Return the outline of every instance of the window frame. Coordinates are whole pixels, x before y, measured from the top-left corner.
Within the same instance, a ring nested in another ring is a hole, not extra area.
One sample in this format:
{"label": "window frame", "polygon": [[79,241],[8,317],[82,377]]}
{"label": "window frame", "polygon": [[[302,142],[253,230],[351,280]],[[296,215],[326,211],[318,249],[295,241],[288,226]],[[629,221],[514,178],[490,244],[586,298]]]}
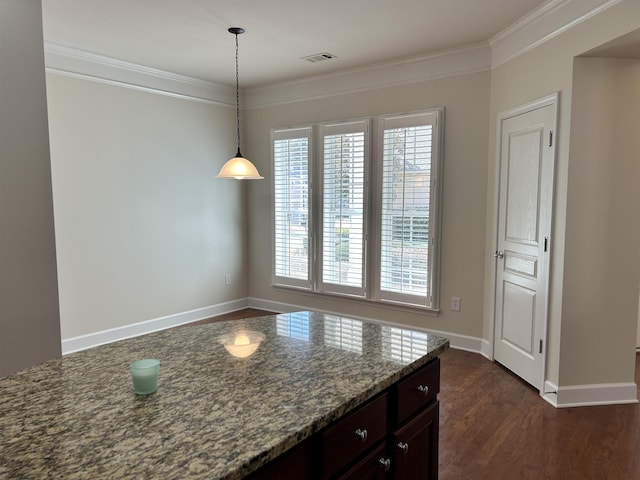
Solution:
{"label": "window frame", "polygon": [[[383,303],[388,303],[419,307],[434,311],[439,311],[440,269],[440,246],[442,207],[441,209],[444,128],[444,108],[440,107],[416,112],[400,114],[377,116],[376,155],[376,198],[380,200],[375,205],[375,242],[371,242],[374,247],[371,262],[375,267],[376,274],[372,280],[372,300]],[[427,124],[420,119],[428,119],[428,124],[432,125],[432,136],[430,170],[430,185],[428,247],[428,258],[430,262],[427,278],[428,287],[428,296],[422,296],[403,293],[390,292],[382,289],[381,284],[382,217],[384,142],[384,133],[386,129],[419,126]]]}
{"label": "window frame", "polygon": [[[291,127],[280,127],[271,129],[271,146],[272,174],[275,170],[274,140],[285,138],[289,134],[299,134],[305,132],[308,136],[308,215],[308,280],[304,282],[276,275],[275,228],[275,176],[272,176],[271,234],[272,246],[272,286],[279,288],[293,288],[314,295],[330,295],[363,303],[386,304],[389,308],[416,309],[435,315],[439,312],[442,204],[442,174],[444,158],[444,107],[439,107],[412,112],[382,115],[336,122],[324,122]],[[425,118],[430,119],[433,130],[432,141],[428,235],[428,257],[430,261],[427,280],[429,296],[421,296],[383,291],[380,282],[381,267],[382,230],[381,223],[382,208],[383,156],[384,134],[385,127],[396,122],[406,122],[417,121]],[[363,250],[363,288],[358,288],[331,284],[322,280],[323,259],[322,238],[324,163],[324,134],[340,128],[354,128],[355,125],[366,125],[365,148]]]}
{"label": "window frame", "polygon": [[[318,181],[317,196],[318,211],[316,229],[318,241],[317,246],[317,252],[318,260],[316,264],[317,270],[316,284],[320,293],[332,293],[366,298],[368,253],[367,243],[369,219],[369,209],[370,199],[368,194],[370,154],[370,120],[357,120],[344,122],[322,124],[317,127],[318,145],[317,165],[318,169],[317,176]],[[325,160],[324,141],[326,136],[354,133],[362,132],[364,137],[363,162],[363,199],[362,220],[361,283],[360,287],[351,286],[330,282],[324,280],[324,212],[325,202],[324,198],[325,188],[324,180],[325,168]]]}
{"label": "window frame", "polygon": [[[312,290],[314,281],[314,266],[312,261],[315,256],[313,239],[314,229],[313,224],[314,214],[312,189],[313,181],[313,171],[312,166],[313,160],[314,142],[313,129],[310,125],[292,128],[272,129],[270,136],[271,162],[272,178],[271,186],[273,202],[271,206],[271,244],[272,266],[272,284],[306,290]],[[277,140],[291,140],[307,138],[307,246],[307,279],[301,279],[277,275],[277,268],[278,255],[276,250],[277,246],[276,229],[276,158],[275,146]]]}

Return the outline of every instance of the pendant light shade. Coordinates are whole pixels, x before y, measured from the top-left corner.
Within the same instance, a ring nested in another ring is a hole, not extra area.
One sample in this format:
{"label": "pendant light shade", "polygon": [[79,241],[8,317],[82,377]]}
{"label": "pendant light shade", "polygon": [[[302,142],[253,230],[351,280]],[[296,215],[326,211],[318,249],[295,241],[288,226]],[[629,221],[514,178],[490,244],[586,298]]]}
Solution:
{"label": "pendant light shade", "polygon": [[232,158],[225,163],[216,178],[252,179],[264,179],[259,173],[256,167],[248,160],[241,156],[238,151],[237,157]]}
{"label": "pendant light shade", "polygon": [[239,95],[238,42],[238,35],[244,33],[244,29],[237,27],[228,28],[229,33],[235,34],[236,54],[235,58],[236,62],[236,115],[237,137],[237,151],[236,156],[225,163],[216,178],[233,178],[241,180],[244,179],[263,179],[254,165],[247,159],[243,157],[240,151],[240,118]]}

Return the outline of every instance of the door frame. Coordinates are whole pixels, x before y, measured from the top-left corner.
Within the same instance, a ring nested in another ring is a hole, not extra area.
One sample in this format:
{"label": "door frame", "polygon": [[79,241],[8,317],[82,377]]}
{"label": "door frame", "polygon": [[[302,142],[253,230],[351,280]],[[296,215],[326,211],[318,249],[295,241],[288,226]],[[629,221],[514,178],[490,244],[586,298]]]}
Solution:
{"label": "door frame", "polygon": [[495,152],[496,160],[494,175],[493,206],[495,214],[493,220],[492,250],[488,254],[492,264],[489,291],[489,333],[488,337],[489,345],[487,355],[490,360],[495,361],[494,352],[495,348],[496,312],[495,306],[497,291],[496,287],[498,262],[493,259],[493,252],[497,250],[499,230],[500,194],[500,181],[502,162],[502,123],[507,119],[548,106],[553,106],[553,156],[552,183],[550,205],[551,209],[549,221],[549,233],[550,245],[548,258],[546,286],[545,320],[542,335],[544,342],[544,347],[542,359],[542,377],[540,395],[544,395],[547,384],[546,379],[546,366],[548,346],[548,335],[551,263],[554,242],[553,225],[555,214],[556,174],[558,115],[560,93],[556,92],[549,95],[503,111],[498,114],[497,120]]}

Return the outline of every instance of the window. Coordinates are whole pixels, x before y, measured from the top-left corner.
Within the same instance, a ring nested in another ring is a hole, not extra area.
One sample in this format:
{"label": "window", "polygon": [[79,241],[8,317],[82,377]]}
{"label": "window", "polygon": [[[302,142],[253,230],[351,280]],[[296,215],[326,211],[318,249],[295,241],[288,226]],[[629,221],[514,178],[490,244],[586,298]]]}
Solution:
{"label": "window", "polygon": [[364,296],[365,246],[365,167],[368,122],[354,122],[334,125],[324,125],[320,127],[322,180],[322,209],[320,242],[322,258],[321,291]]}
{"label": "window", "polygon": [[309,167],[311,144],[311,128],[305,128],[272,132],[274,193],[275,202],[273,212],[275,256],[274,269],[274,281],[278,283],[305,288],[309,288],[311,284],[309,229],[310,212]]}
{"label": "window", "polygon": [[436,152],[436,135],[438,111],[420,114],[381,118],[379,122],[381,137],[381,157],[380,212],[379,287],[378,296],[382,300],[421,305],[434,308],[435,254],[437,243],[430,226],[435,224],[437,209],[432,210],[433,204],[437,203],[436,194],[439,190],[436,180],[438,167]]}
{"label": "window", "polygon": [[443,109],[414,114],[378,117],[375,139],[371,137],[370,119],[272,131],[274,182],[274,285],[301,287],[312,292],[347,295],[367,300],[416,306],[434,310],[438,308],[437,281],[438,267],[440,139]]}

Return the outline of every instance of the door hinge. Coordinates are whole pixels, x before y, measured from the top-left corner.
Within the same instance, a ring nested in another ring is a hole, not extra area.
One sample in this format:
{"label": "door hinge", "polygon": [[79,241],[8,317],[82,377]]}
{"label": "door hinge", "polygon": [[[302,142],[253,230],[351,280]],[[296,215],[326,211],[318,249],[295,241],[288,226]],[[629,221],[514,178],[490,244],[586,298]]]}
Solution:
{"label": "door hinge", "polygon": [[544,238],[544,250],[542,251],[547,252],[548,250],[548,238],[546,235]]}
{"label": "door hinge", "polygon": [[549,132],[549,147],[553,146],[553,132],[551,129]]}
{"label": "door hinge", "polygon": [[541,338],[539,341],[539,353],[542,354],[543,348],[543,341]]}

